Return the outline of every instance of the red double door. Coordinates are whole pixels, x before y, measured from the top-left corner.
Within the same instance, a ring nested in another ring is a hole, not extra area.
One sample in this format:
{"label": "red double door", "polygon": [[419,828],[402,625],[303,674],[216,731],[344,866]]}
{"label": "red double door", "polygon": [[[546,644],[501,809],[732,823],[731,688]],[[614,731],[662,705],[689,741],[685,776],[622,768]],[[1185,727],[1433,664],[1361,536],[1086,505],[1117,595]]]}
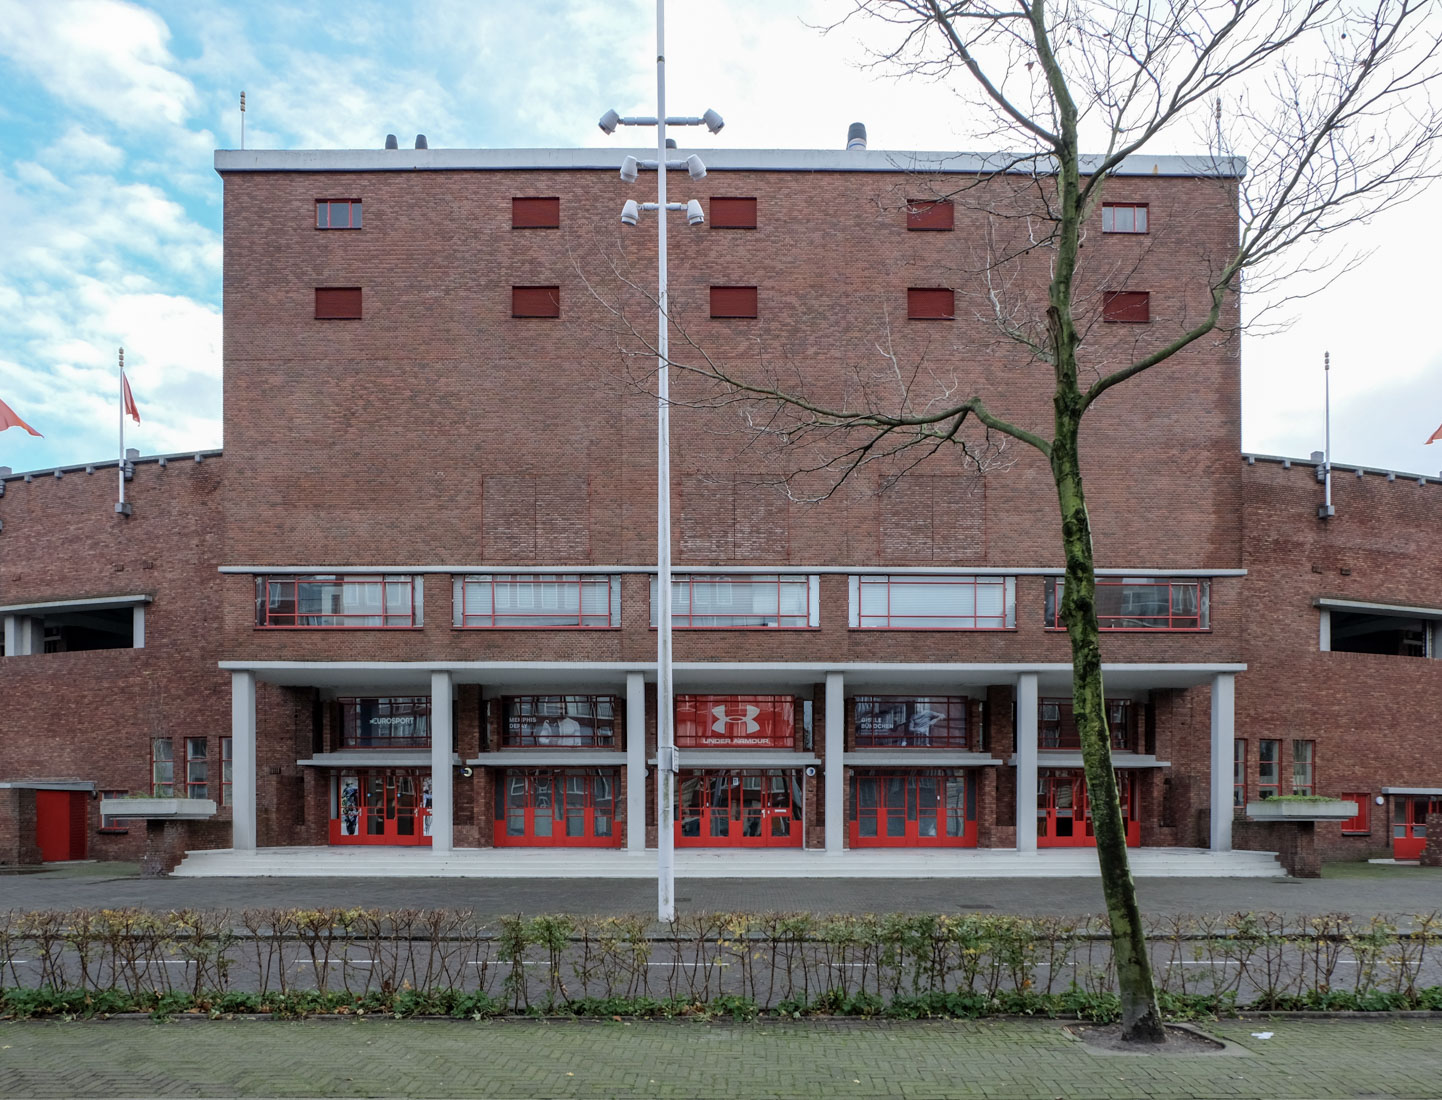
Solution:
{"label": "red double door", "polygon": [[1426,796],[1412,796],[1394,795],[1392,810],[1392,831],[1394,858],[1401,860],[1416,860],[1420,858],[1425,847],[1427,835],[1426,818],[1428,813],[1442,813],[1442,798],[1430,798]]}
{"label": "red double door", "polygon": [[88,792],[64,790],[37,790],[35,794],[36,802],[36,841],[44,862],[79,860],[86,859],[87,850]]}
{"label": "red double door", "polygon": [[493,838],[495,846],[548,847],[619,847],[622,839],[616,816],[620,772],[616,769],[506,769],[497,779]]}
{"label": "red double door", "polygon": [[977,846],[975,778],[964,773],[929,770],[906,772],[857,772],[852,775],[849,823],[851,847],[973,847]]}
{"label": "red double door", "polygon": [[330,825],[331,844],[426,846],[431,845],[431,778],[428,770],[398,769],[394,770],[367,770],[338,776],[336,800],[333,804]]}
{"label": "red double door", "polygon": [[800,769],[730,769],[681,772],[678,778],[675,823],[675,844],[684,847],[802,847],[803,836],[801,776]]}
{"label": "red double door", "polygon": [[[1038,776],[1037,801],[1037,847],[1093,847],[1096,843],[1093,829],[1084,773],[1074,769],[1040,769]],[[1127,771],[1116,772],[1127,846],[1140,847],[1140,826],[1133,813],[1135,802],[1133,776]]]}

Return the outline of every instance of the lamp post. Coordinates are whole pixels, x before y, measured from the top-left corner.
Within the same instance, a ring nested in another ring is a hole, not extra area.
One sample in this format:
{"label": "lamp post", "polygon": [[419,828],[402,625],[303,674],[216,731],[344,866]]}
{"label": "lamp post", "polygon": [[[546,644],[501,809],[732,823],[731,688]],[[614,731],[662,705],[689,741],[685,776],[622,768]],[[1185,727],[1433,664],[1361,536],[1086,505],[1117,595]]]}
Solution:
{"label": "lamp post", "polygon": [[707,169],[695,154],[683,160],[667,161],[666,125],[705,125],[712,134],[719,132],[725,121],[710,108],[700,117],[666,117],[665,109],[664,0],[656,0],[657,106],[656,117],[624,117],[609,109],[598,122],[601,129],[609,135],[620,125],[657,127],[657,157],[655,163],[626,156],[619,171],[623,182],[635,182],[640,168],[657,169],[658,195],[655,204],[625,200],[621,216],[624,225],[635,226],[642,211],[657,212],[658,242],[657,433],[658,437],[657,486],[657,729],[658,919],[666,923],[675,919],[674,860],[674,822],[675,784],[679,766],[674,737],[674,703],[672,659],[669,366],[666,211],[685,211],[690,226],[704,224],[704,214],[699,200],[673,204],[667,200],[667,170],[685,168],[693,180],[704,178]]}

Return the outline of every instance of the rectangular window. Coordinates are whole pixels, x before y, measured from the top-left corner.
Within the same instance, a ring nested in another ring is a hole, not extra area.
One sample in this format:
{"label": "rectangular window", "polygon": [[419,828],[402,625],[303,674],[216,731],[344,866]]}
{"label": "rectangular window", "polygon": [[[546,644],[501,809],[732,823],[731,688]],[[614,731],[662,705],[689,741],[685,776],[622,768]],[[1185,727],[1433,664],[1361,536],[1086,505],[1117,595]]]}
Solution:
{"label": "rectangular window", "polygon": [[222,796],[221,806],[232,806],[233,772],[233,739],[229,737],[221,737],[222,782],[221,789]]}
{"label": "rectangular window", "polygon": [[1261,739],[1259,745],[1258,798],[1266,799],[1280,795],[1280,740],[1272,739]]}
{"label": "rectangular window", "polygon": [[316,229],[362,229],[362,202],[358,199],[316,199]]}
{"label": "rectangular window", "polygon": [[[801,575],[725,575],[675,574],[672,587],[672,621],[675,629],[712,628],[733,628],[804,629],[818,625],[815,592],[818,578]],[[656,598],[656,580],[652,577],[651,626],[657,625]]]}
{"label": "rectangular window", "polygon": [[857,748],[934,748],[969,749],[967,714],[968,699],[964,696],[914,697],[880,696],[856,696],[855,701],[855,743]]}
{"label": "rectangular window", "polygon": [[[1075,718],[1072,700],[1058,699],[1040,699],[1038,707],[1038,747],[1043,750],[1077,750],[1081,748],[1080,734]],[[1134,751],[1133,707],[1131,699],[1109,699],[1105,702],[1111,749],[1121,751]]]}
{"label": "rectangular window", "polygon": [[947,288],[908,288],[907,295],[908,319],[916,319],[953,320],[955,315],[954,290]]}
{"label": "rectangular window", "polygon": [[1329,616],[1328,647],[1329,651],[1429,658],[1435,656],[1434,623],[1426,619],[1388,613],[1382,609],[1362,611],[1346,611],[1332,607],[1324,612]]}
{"label": "rectangular window", "polygon": [[620,575],[536,574],[490,574],[458,577],[454,580],[454,626],[465,629],[607,629],[620,627]]}
{"label": "rectangular window", "polygon": [[508,748],[535,747],[568,747],[619,748],[617,736],[617,716],[624,712],[620,699],[613,696],[567,695],[510,696],[503,700],[503,745]]}
{"label": "rectangular window", "polygon": [[675,741],[678,746],[709,748],[772,748],[793,749],[795,745],[795,701],[792,696],[710,695],[681,694],[675,697]]}
{"label": "rectangular window", "polygon": [[712,229],[753,229],[757,227],[757,199],[753,197],[712,197],[709,201],[709,222]]}
{"label": "rectangular window", "polygon": [[1295,795],[1310,796],[1314,794],[1314,764],[1315,742],[1311,740],[1293,740],[1292,744],[1293,756],[1291,794]]}
{"label": "rectangular window", "polygon": [[427,748],[431,745],[430,722],[431,701],[429,697],[340,698],[342,748],[353,749]]}
{"label": "rectangular window", "polygon": [[757,286],[710,286],[710,317],[715,318],[756,318],[758,314]]}
{"label": "rectangular window", "polygon": [[1103,234],[1144,234],[1148,232],[1148,204],[1120,203],[1104,203],[1102,207]]}
{"label": "rectangular window", "polygon": [[865,575],[851,578],[850,626],[861,629],[964,630],[1011,629],[1015,627],[1015,579],[1011,577],[987,576],[898,574],[894,575]]}
{"label": "rectangular window", "polygon": [[207,747],[207,738],[186,738],[186,765],[185,796],[189,798],[209,798]]}
{"label": "rectangular window", "polygon": [[271,629],[402,629],[422,627],[422,582],[420,578],[402,575],[315,575],[311,576],[256,576],[256,626]]}
{"label": "rectangular window", "polygon": [[1345,801],[1353,801],[1357,807],[1357,815],[1341,823],[1341,833],[1354,835],[1359,834],[1370,835],[1370,815],[1371,795],[1365,792],[1343,793],[1340,798]]}
{"label": "rectangular window", "polygon": [[[112,815],[110,816],[102,816],[99,823],[99,831],[103,833],[117,832],[122,833],[128,831],[130,820]],[[129,790],[107,789],[98,792],[100,799],[124,799],[129,795]]]}
{"label": "rectangular window", "polygon": [[1148,323],[1150,319],[1149,312],[1149,291],[1104,291],[1103,296],[1103,321],[1114,323]]}
{"label": "rectangular window", "polygon": [[315,288],[315,319],[362,319],[362,287],[348,288]]}
{"label": "rectangular window", "polygon": [[1234,807],[1245,807],[1246,801],[1247,748],[1245,739],[1235,739],[1234,744]]}
{"label": "rectangular window", "polygon": [[172,739],[166,738],[154,738],[151,742],[151,796],[156,797],[175,797],[175,775]]}
{"label": "rectangular window", "polygon": [[560,197],[513,197],[512,202],[512,228],[558,228],[560,224]]}
{"label": "rectangular window", "polygon": [[[1197,631],[1209,629],[1209,579],[1128,577],[1124,578],[1099,578],[1096,583],[1096,607],[1100,630],[1150,630]],[[1065,626],[1061,612],[1064,590],[1064,578],[1052,577],[1046,583],[1045,624],[1048,629],[1061,629]]]}
{"label": "rectangular window", "polygon": [[512,316],[516,318],[556,318],[560,317],[559,286],[512,286]]}
{"label": "rectangular window", "polygon": [[954,205],[950,199],[929,200],[925,199],[908,200],[906,211],[907,221],[907,229],[911,231],[950,231],[954,229]]}

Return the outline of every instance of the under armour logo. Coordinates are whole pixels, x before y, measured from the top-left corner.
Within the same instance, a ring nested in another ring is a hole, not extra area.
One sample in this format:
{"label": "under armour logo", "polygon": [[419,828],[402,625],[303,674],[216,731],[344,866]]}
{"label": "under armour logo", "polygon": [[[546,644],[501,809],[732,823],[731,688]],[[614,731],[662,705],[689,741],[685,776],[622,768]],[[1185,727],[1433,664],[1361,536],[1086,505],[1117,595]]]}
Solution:
{"label": "under armour logo", "polygon": [[759,723],[755,720],[760,711],[759,707],[752,705],[744,706],[745,715],[728,715],[726,706],[722,704],[712,708],[712,713],[717,719],[711,726],[712,731],[719,734],[726,734],[728,724],[744,724],[746,733],[757,733],[760,729]]}

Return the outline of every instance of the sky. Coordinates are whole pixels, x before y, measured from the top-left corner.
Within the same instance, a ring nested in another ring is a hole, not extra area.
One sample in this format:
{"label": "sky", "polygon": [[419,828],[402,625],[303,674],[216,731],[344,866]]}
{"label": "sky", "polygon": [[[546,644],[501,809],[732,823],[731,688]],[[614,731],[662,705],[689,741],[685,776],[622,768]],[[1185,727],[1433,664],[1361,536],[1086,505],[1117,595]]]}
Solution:
{"label": "sky", "polygon": [[[117,454],[117,348],[122,346],[142,423],[126,422],[126,445],[151,455],[221,447],[221,181],[213,170],[213,151],[240,146],[239,93],[247,92],[246,148],[379,148],[388,132],[407,145],[424,132],[433,148],[593,147],[630,142],[602,135],[595,121],[610,106],[625,114],[655,113],[655,6],[648,0],[203,0],[0,0],[0,398],[45,436],[0,431],[0,464],[20,471],[111,459]],[[1344,243],[1362,261],[1324,291],[1285,309],[1286,330],[1265,329],[1243,338],[1243,450],[1302,458],[1323,447],[1323,354],[1330,351],[1333,462],[1438,476],[1442,444],[1422,445],[1442,420],[1442,344],[1427,317],[1437,310],[1440,184],[1409,204],[1355,228]],[[865,121],[873,150],[979,150],[974,113],[948,83],[895,76],[865,64],[870,49],[887,44],[879,28],[853,22],[823,35],[817,28],[840,14],[839,0],[671,0],[665,19],[669,114],[698,114],[712,106],[727,119],[722,134],[697,140],[728,148],[842,148],[850,122]],[[1162,144],[1156,154],[1193,151]]]}

